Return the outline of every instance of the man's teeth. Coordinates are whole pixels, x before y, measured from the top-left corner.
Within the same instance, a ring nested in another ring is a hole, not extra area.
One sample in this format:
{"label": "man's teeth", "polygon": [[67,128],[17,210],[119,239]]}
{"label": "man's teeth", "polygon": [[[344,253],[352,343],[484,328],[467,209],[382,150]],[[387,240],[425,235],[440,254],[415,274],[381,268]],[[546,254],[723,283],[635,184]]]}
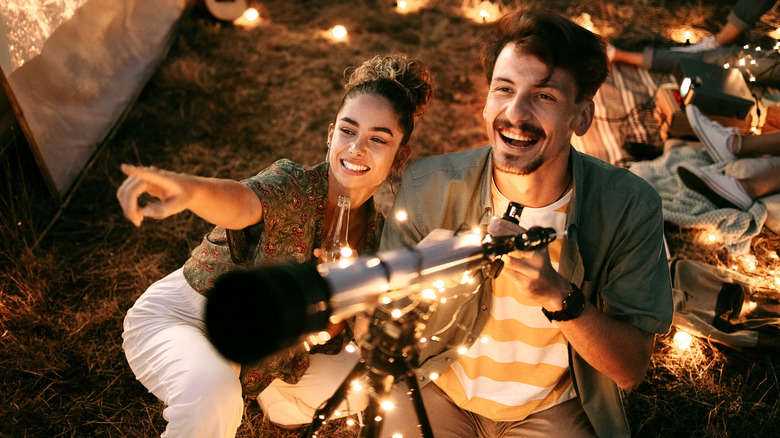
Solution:
{"label": "man's teeth", "polygon": [[365,171],[369,169],[367,166],[364,166],[351,163],[346,161],[341,161],[345,168],[346,168],[353,171]]}
{"label": "man's teeth", "polygon": [[504,131],[506,132],[502,132],[502,135],[507,138],[511,140],[513,140],[527,142],[533,141],[534,139],[533,137],[525,136],[520,134],[516,134],[508,132]]}

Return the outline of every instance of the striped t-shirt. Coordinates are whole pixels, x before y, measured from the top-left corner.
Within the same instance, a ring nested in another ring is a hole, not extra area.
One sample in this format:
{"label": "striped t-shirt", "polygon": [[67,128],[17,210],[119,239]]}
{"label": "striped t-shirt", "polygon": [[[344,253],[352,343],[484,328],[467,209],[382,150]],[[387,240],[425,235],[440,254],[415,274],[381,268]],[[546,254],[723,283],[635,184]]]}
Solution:
{"label": "striped t-shirt", "polygon": [[[459,407],[496,421],[519,421],[532,414],[576,397],[568,370],[567,342],[556,324],[547,320],[538,305],[524,298],[514,290],[509,280],[501,274],[494,282],[491,314],[479,338],[459,360],[445,370],[435,382]],[[568,207],[573,196],[570,189],[562,198],[547,207],[539,208],[523,208],[519,225],[527,229],[533,226],[553,227],[559,237],[564,235]],[[552,266],[558,270],[561,250],[561,238],[548,245]],[[493,200],[496,213],[505,211],[509,202],[493,184]]]}

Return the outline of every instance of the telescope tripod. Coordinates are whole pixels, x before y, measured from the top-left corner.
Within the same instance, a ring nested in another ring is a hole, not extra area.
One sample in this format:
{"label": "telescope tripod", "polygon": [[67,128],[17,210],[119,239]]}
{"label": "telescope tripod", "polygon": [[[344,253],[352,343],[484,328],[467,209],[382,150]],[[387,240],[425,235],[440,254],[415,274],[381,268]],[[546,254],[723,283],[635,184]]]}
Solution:
{"label": "telescope tripod", "polygon": [[360,438],[378,438],[384,423],[384,416],[380,413],[381,402],[387,398],[396,381],[403,380],[407,385],[423,438],[433,438],[432,430],[427,416],[413,368],[417,361],[417,351],[414,340],[417,314],[413,311],[398,320],[373,320],[369,339],[365,342],[363,356],[334,393],[315,413],[308,429],[302,436],[306,438],[313,437],[319,429],[345,399],[354,381],[367,376],[368,384],[365,390],[369,391],[369,404],[365,411],[366,427],[360,431]]}

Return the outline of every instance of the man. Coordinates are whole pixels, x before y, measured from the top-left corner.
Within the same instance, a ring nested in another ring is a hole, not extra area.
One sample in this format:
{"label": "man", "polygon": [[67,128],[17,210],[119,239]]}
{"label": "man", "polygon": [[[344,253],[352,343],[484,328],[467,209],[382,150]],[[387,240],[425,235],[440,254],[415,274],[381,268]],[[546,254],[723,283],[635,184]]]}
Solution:
{"label": "man", "polygon": [[[382,238],[382,251],[414,245],[435,229],[456,230],[488,223],[491,234],[516,234],[535,225],[555,228],[560,238],[546,248],[504,256],[505,267],[495,281],[481,272],[475,273],[482,286],[474,293],[464,293],[441,304],[427,322],[417,371],[421,392],[435,436],[631,436],[618,391],[636,386],[645,377],[656,333],[668,332],[673,314],[671,287],[663,241],[660,198],[648,184],[631,173],[575,151],[569,143],[573,134],[582,135],[590,128],[594,113],[593,96],[608,74],[604,43],[596,36],[559,15],[528,11],[509,14],[496,23],[494,39],[485,46],[484,63],[489,89],[483,113],[491,146],[419,160],[406,170],[393,210],[407,212],[406,221],[387,221]],[[382,430],[385,437],[400,433],[407,438],[420,433],[402,383],[395,388],[396,408],[388,414]],[[523,206],[518,225],[497,218],[511,200]]]}

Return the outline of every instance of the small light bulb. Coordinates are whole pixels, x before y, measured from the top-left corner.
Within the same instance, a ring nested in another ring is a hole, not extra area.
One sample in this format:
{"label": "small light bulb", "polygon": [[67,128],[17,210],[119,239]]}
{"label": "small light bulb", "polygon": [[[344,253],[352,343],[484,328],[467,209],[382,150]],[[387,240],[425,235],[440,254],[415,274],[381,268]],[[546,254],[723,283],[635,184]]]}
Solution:
{"label": "small light bulb", "polygon": [[406,220],[408,217],[407,213],[404,211],[398,211],[396,214],[396,220],[401,221],[401,222]]}
{"label": "small light bulb", "polygon": [[347,31],[345,27],[342,25],[338,25],[334,26],[331,33],[336,40],[340,40],[344,39],[347,35]]}
{"label": "small light bulb", "polygon": [[398,318],[402,316],[402,311],[398,309],[394,309],[393,311],[392,309],[391,316],[394,318]]}
{"label": "small light bulb", "polygon": [[433,373],[429,376],[432,381],[438,380],[437,379],[439,378],[439,374],[437,373]]}
{"label": "small light bulb", "polygon": [[254,21],[258,19],[259,17],[259,12],[254,8],[248,8],[243,14],[244,18],[248,21]]}
{"label": "small light bulb", "polygon": [[351,344],[350,344],[345,347],[345,351],[349,353],[353,353],[357,350],[355,346]]}
{"label": "small light bulb", "polygon": [[387,400],[385,402],[384,400],[381,404],[382,409],[386,410],[387,411],[394,409],[395,406],[394,405],[391,401]]}
{"label": "small light bulb", "polygon": [[692,343],[692,337],[689,333],[678,331],[674,336],[673,340],[676,346],[680,349],[685,350],[689,349]]}
{"label": "small light bulb", "polygon": [[464,346],[460,346],[458,350],[458,353],[462,355],[467,353],[468,349]]}

